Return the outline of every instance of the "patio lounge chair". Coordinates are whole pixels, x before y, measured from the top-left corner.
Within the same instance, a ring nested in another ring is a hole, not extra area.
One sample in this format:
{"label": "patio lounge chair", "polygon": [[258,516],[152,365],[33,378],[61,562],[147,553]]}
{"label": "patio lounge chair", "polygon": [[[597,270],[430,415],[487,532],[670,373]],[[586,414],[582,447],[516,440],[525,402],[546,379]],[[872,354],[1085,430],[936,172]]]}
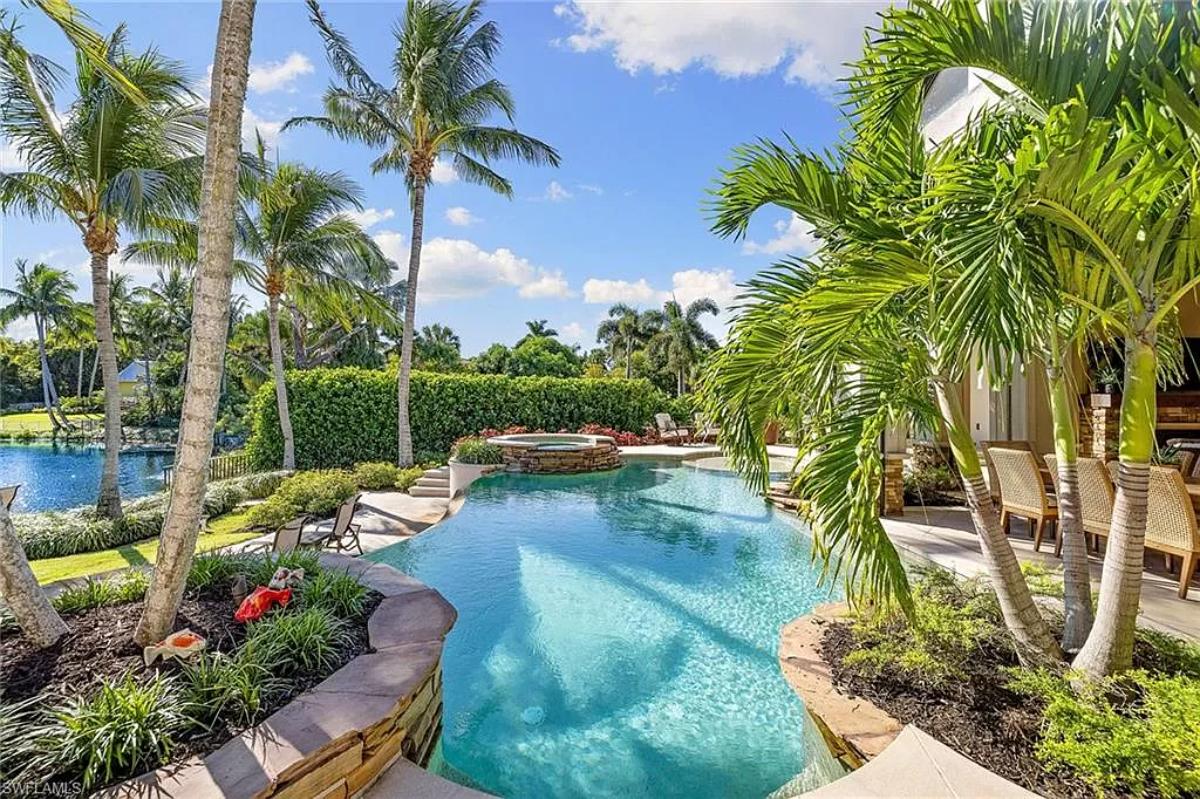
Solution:
{"label": "patio lounge chair", "polygon": [[692,431],[687,428],[681,428],[676,425],[669,413],[659,413],[654,416],[659,435],[665,443],[690,443],[692,439]]}
{"label": "patio lounge chair", "polygon": [[305,527],[311,520],[311,516],[303,515],[294,518],[277,529],[271,542],[258,542],[243,548],[243,552],[268,552],[275,555],[288,553],[302,547],[302,535]]}
{"label": "patio lounge chair", "polygon": [[709,441],[715,442],[719,434],[720,430],[719,426],[712,422],[705,414],[697,412],[693,415],[695,427],[694,439],[702,442]]}
{"label": "patio lounge chair", "polygon": [[991,447],[989,453],[999,481],[1001,494],[1001,523],[1008,532],[1011,515],[1027,519],[1033,528],[1034,550],[1039,551],[1043,532],[1047,526],[1054,526],[1058,519],[1058,509],[1053,499],[1047,496],[1035,456],[1027,450]]}
{"label": "patio lounge chair", "polygon": [[[1103,461],[1099,459],[1082,457],[1077,460],[1079,501],[1080,505],[1081,527],[1085,535],[1090,536],[1098,547],[1099,536],[1107,536],[1111,522],[1114,499],[1113,488]],[[1054,479],[1057,493],[1057,464],[1055,455],[1047,454],[1045,460]],[[1061,540],[1056,546],[1056,554],[1061,555]]]}
{"label": "patio lounge chair", "polygon": [[331,531],[322,541],[323,547],[340,552],[344,552],[354,549],[362,556],[363,552],[359,536],[360,525],[353,523],[353,518],[357,510],[361,497],[361,493],[342,503],[337,510]]}
{"label": "patio lounge chair", "polygon": [[0,487],[0,504],[3,504],[6,510],[11,510],[16,494],[21,485],[13,485]]}

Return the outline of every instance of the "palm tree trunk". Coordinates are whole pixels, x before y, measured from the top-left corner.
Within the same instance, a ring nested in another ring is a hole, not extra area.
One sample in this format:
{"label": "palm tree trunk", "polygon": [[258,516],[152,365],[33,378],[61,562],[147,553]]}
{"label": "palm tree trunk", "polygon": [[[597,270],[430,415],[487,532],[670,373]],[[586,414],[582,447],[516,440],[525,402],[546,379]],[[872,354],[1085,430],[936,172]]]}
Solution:
{"label": "palm tree trunk", "polygon": [[152,417],[156,416],[155,402],[154,397],[154,386],[150,371],[151,367],[151,359],[148,352],[145,352],[143,361],[145,374],[147,397]]}
{"label": "palm tree trunk", "polygon": [[37,582],[28,563],[22,544],[16,535],[8,508],[0,502],[0,592],[23,632],[38,647],[49,647],[70,631],[55,610]]}
{"label": "palm tree trunk", "polygon": [[119,375],[112,321],[109,288],[108,248],[91,252],[91,270],[96,336],[104,393],[104,462],[96,510],[103,516],[118,520],[122,515],[119,481],[119,455],[122,439]]}
{"label": "palm tree trunk", "polygon": [[222,366],[227,339],[234,246],[234,210],[241,129],[256,0],[225,0],[221,7],[212,81],[199,224],[197,273],[194,286],[193,313],[189,358],[190,374],[185,391],[171,494],[152,581],[145,599],[145,609],[134,638],[142,646],[161,640],[171,631],[186,584],[198,534],[212,448]]}
{"label": "palm tree trunk", "polygon": [[268,274],[268,308],[269,342],[271,352],[272,372],[280,425],[284,446],[282,468],[286,470],[295,470],[294,435],[290,417],[290,412],[283,363],[282,343],[278,325],[279,294],[269,289],[273,276]]}
{"label": "palm tree trunk", "polygon": [[85,359],[85,352],[84,347],[80,346],[78,357],[76,381],[76,399],[82,398],[83,374]]}
{"label": "palm tree trunk", "polygon": [[49,372],[49,365],[46,351],[43,321],[39,316],[34,316],[35,328],[38,340],[38,349],[44,407],[55,431],[59,430],[61,426],[59,421],[54,412],[54,405],[50,390],[51,386]]}
{"label": "palm tree trunk", "polygon": [[413,465],[413,452],[409,408],[410,383],[412,364],[417,289],[423,234],[425,183],[423,179],[414,180],[412,201],[413,205],[412,238],[410,252],[404,325],[402,333],[401,354],[398,382],[398,464],[405,467]]}
{"label": "palm tree trunk", "polygon": [[307,352],[304,342],[304,331],[306,327],[306,321],[295,305],[291,304],[289,308],[291,319],[291,330],[293,341],[294,358],[297,370],[309,368]]}
{"label": "palm tree trunk", "polygon": [[1014,639],[1019,659],[1023,665],[1037,665],[1061,660],[1062,652],[1048,624],[1036,607],[1015,555],[1000,524],[997,512],[983,478],[981,464],[967,426],[955,387],[945,377],[934,380],[936,398],[948,432],[951,449],[960,472],[964,489],[989,573],[1007,629]]}
{"label": "palm tree trunk", "polygon": [[96,376],[100,360],[100,353],[98,347],[95,354],[89,380],[88,394],[89,398],[94,392],[95,388]]}
{"label": "palm tree trunk", "polygon": [[626,345],[626,365],[625,363],[626,379],[632,379],[632,352],[633,342],[631,338],[627,338]]}
{"label": "palm tree trunk", "polygon": [[1156,417],[1156,330],[1144,330],[1126,340],[1126,363],[1119,432],[1120,436],[1117,492],[1105,558],[1095,621],[1091,633],[1072,666],[1097,679],[1131,668],[1137,615],[1142,583],[1150,462],[1155,445],[1154,432]]}
{"label": "palm tree trunk", "polygon": [[1075,402],[1063,364],[1056,353],[1056,361],[1047,370],[1055,440],[1059,519],[1058,524],[1064,575],[1064,627],[1061,646],[1068,652],[1078,652],[1088,637],[1094,620],[1086,541],[1082,530],[1077,457],[1077,416]]}

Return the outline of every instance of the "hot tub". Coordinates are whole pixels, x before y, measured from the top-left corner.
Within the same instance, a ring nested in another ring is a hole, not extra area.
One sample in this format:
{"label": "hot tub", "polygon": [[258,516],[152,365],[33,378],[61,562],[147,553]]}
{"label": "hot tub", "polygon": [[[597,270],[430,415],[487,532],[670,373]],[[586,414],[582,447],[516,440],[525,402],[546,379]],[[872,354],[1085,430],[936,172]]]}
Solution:
{"label": "hot tub", "polygon": [[488,443],[500,446],[503,452],[505,465],[510,470],[531,473],[578,473],[608,470],[621,466],[619,450],[613,438],[606,436],[558,433],[534,433],[498,436],[488,439]]}

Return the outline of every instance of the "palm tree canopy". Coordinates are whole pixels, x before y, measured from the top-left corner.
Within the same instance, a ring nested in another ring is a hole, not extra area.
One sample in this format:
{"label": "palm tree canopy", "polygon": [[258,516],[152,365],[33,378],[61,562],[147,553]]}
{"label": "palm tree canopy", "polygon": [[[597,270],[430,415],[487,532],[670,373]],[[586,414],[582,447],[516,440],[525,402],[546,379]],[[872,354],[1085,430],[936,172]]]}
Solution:
{"label": "palm tree canopy", "polygon": [[461,6],[449,0],[409,0],[404,20],[393,31],[398,44],[392,61],[392,86],[386,86],[374,80],[362,65],[347,39],[328,22],[316,0],[308,0],[312,20],[325,40],[328,58],[341,84],[328,87],[324,97],[324,116],[292,118],[287,124],[313,124],[345,140],[358,141],[382,151],[372,164],[373,172],[402,172],[410,188],[428,183],[436,158],[448,159],[461,179],[485,186],[505,196],[512,196],[512,184],[492,169],[492,161],[511,157],[533,164],[559,165],[559,155],[552,147],[513,128],[488,124],[497,114],[513,124],[514,104],[509,88],[491,76],[492,62],[500,47],[500,33],[494,22],[482,20],[482,2],[475,0]]}
{"label": "palm tree canopy", "polygon": [[547,320],[542,319],[540,320],[530,320],[525,323],[528,331],[528,336],[537,337],[555,337],[559,334],[557,330],[550,328]]}
{"label": "palm tree canopy", "polygon": [[78,307],[73,298],[77,285],[71,280],[68,272],[39,263],[30,268],[25,260],[17,260],[15,264],[17,272],[13,288],[0,288],[0,298],[7,301],[0,309],[0,330],[17,319],[31,316],[39,320],[39,324],[73,317],[78,314]]}
{"label": "palm tree canopy", "polygon": [[7,99],[0,111],[0,132],[9,140],[27,166],[23,171],[0,173],[0,208],[42,219],[64,214],[88,237],[91,251],[114,252],[118,224],[141,227],[151,214],[181,212],[189,206],[197,189],[204,121],[181,66],[152,50],[136,55],[125,50],[125,30],[119,27],[105,43],[108,58],[143,96],[141,101],[128,97],[85,57],[77,61],[74,83],[75,99],[65,113],[57,112],[52,98],[62,81],[62,69],[43,59],[35,59],[18,46],[13,37],[0,35],[0,90]]}

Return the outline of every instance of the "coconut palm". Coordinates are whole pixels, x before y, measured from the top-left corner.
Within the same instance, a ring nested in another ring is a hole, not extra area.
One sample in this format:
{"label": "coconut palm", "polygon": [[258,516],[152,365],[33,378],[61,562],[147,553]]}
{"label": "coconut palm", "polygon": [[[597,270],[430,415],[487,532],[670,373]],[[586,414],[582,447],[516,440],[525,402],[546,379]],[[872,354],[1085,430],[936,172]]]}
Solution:
{"label": "coconut palm", "polygon": [[492,169],[491,161],[509,157],[533,164],[557,165],[560,157],[553,148],[514,129],[489,124],[488,119],[498,114],[512,122],[515,104],[507,87],[490,74],[501,41],[496,23],[482,20],[482,2],[475,0],[461,6],[449,0],[409,0],[403,21],[397,26],[391,87],[375,81],[362,65],[347,39],[328,23],[316,0],[308,0],[312,20],[324,39],[329,60],[340,82],[325,91],[323,117],[298,117],[287,124],[313,124],[345,140],[358,141],[381,151],[371,166],[373,172],[398,172],[405,177],[413,216],[398,386],[398,437],[399,463],[406,466],[414,463],[409,413],[409,395],[426,192],[438,159],[447,160],[461,179],[479,184],[507,197],[513,195],[511,183]]}
{"label": "coconut palm", "polygon": [[126,313],[125,324],[130,333],[130,337],[136,344],[136,350],[142,361],[145,373],[147,398],[152,418],[157,415],[154,394],[154,381],[152,375],[152,367],[154,360],[164,352],[164,342],[168,341],[174,330],[168,307],[149,289],[139,288],[134,291],[136,301],[131,304]]}
{"label": "coconut palm", "polygon": [[[344,317],[354,305],[358,313],[389,324],[391,308],[382,300],[359,286],[361,282],[386,280],[393,266],[361,226],[341,212],[361,208],[361,188],[340,172],[326,172],[291,162],[270,163],[260,138],[255,168],[242,177],[243,202],[238,211],[238,245],[241,257],[236,265],[243,276],[265,293],[267,299],[268,327],[273,378],[284,445],[282,469],[295,469],[294,440],[285,381],[283,344],[280,332],[280,308],[286,294],[297,315],[304,311],[340,312]],[[128,248],[125,256],[178,266],[195,254],[196,227],[172,219],[165,228],[172,238],[136,242]]]}
{"label": "coconut palm", "polygon": [[7,300],[7,304],[0,308],[0,329],[19,318],[32,317],[37,338],[44,406],[56,431],[68,425],[64,416],[58,408],[58,396],[47,355],[46,341],[49,325],[66,322],[79,313],[73,296],[78,286],[70,279],[68,272],[39,263],[30,268],[25,260],[16,260],[16,276],[13,288],[0,288],[0,299]]}
{"label": "coconut palm", "polygon": [[76,382],[76,398],[83,398],[83,379],[87,352],[95,347],[94,322],[90,305],[85,303],[75,303],[74,310],[58,322],[58,333],[60,340],[65,342],[67,346],[77,351]]}
{"label": "coconut palm", "polygon": [[597,340],[601,343],[607,345],[614,360],[620,352],[623,356],[626,378],[631,379],[633,375],[633,351],[646,345],[660,328],[664,318],[662,313],[656,310],[640,311],[621,302],[610,307],[608,314],[609,318],[601,322],[597,330]]}
{"label": "coconut palm", "polygon": [[715,302],[708,298],[702,298],[694,301],[684,308],[675,300],[666,301],[661,316],[661,326],[649,341],[649,352],[663,358],[668,368],[676,377],[676,389],[678,396],[687,392],[689,372],[701,362],[705,354],[718,348],[718,344],[715,338],[704,329],[701,319],[703,314],[718,315],[719,309]]}
{"label": "coconut palm", "polygon": [[550,327],[548,321],[544,319],[532,320],[526,322],[527,333],[524,338],[537,337],[553,338],[558,336],[558,331]]}
{"label": "coconut palm", "polygon": [[[1008,82],[1001,92],[1010,104],[1039,121],[1055,115],[1054,106],[1071,101],[1074,106],[1049,122],[1040,161],[1026,165],[1029,190],[1019,196],[1023,211],[1064,232],[1059,240],[1100,285],[1113,285],[1119,298],[1117,308],[1095,304],[1096,297],[1067,292],[1063,299],[1094,314],[1126,341],[1127,365],[1123,398],[1117,499],[1094,628],[1074,664],[1095,677],[1130,667],[1136,611],[1140,598],[1148,471],[1153,445],[1155,381],[1159,332],[1193,282],[1192,216],[1197,88],[1193,70],[1180,65],[1196,51],[1197,14],[1179,6],[1146,2],[1100,5],[995,3],[980,7],[965,0],[956,0],[941,7],[919,0],[906,11],[889,12],[875,46],[885,56],[853,85],[851,95],[860,108],[860,129],[875,136],[889,127],[889,109],[926,89],[929,79],[945,68],[972,66],[986,69]],[[1142,183],[1128,182],[1133,173]]]}
{"label": "coconut palm", "polygon": [[215,51],[199,221],[198,254],[189,354],[189,377],[185,391],[171,492],[154,571],[135,635],[136,642],[144,646],[162,640],[173,628],[191,565],[199,530],[223,372],[235,249],[235,217],[242,116],[247,85],[255,0],[222,3]]}
{"label": "coconut palm", "polygon": [[80,58],[74,77],[75,100],[61,116],[50,102],[62,71],[45,61],[35,62],[17,46],[0,46],[0,88],[6,100],[0,112],[0,130],[28,166],[25,170],[0,175],[0,208],[36,218],[65,217],[77,226],[91,260],[91,278],[96,334],[105,391],[105,458],[97,504],[100,512],[115,519],[121,515],[118,470],[121,435],[118,369],[109,295],[109,258],[116,250],[121,227],[139,227],[149,215],[183,208],[197,184],[192,174],[200,163],[195,155],[203,134],[203,118],[194,105],[182,67],[153,51],[135,55],[126,50],[124,28],[120,28],[106,41],[106,58],[137,88],[141,99],[131,99],[91,62]]}
{"label": "coconut palm", "polygon": [[414,342],[417,364],[420,368],[432,371],[454,371],[461,367],[461,342],[459,337],[450,327],[440,324],[435,324],[423,327]]}

